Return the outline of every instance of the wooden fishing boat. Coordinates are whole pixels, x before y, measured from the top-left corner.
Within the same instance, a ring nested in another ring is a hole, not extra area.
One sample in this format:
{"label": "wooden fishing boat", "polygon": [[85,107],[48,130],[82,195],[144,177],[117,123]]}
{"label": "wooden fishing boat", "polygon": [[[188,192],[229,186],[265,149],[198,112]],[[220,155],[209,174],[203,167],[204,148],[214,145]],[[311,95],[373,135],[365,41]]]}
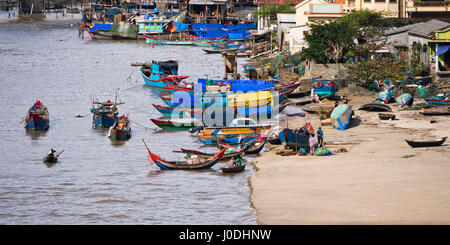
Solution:
{"label": "wooden fishing boat", "polygon": [[388,105],[383,104],[379,103],[369,103],[371,104],[366,104],[360,107],[359,110],[376,111],[392,111],[391,107]]}
{"label": "wooden fishing boat", "polygon": [[175,60],[161,61],[156,61],[152,60],[151,63],[146,62],[141,66],[140,73],[144,80],[147,85],[151,87],[160,88],[164,88],[170,85],[178,85],[181,80],[188,78],[188,76],[178,76],[178,64]]}
{"label": "wooden fishing boat", "polygon": [[334,103],[310,103],[310,104],[305,106],[304,111],[308,112],[313,114],[323,112],[328,112],[334,109],[335,105]]}
{"label": "wooden fishing boat", "polygon": [[43,158],[43,162],[46,163],[56,163],[58,159],[59,155],[61,155],[64,151],[63,149],[62,151],[55,155],[55,154],[52,155],[48,154],[44,157]]}
{"label": "wooden fishing boat", "polygon": [[123,116],[117,119],[114,125],[110,128],[108,136],[109,136],[111,140],[126,140],[130,138],[131,137],[131,133],[130,122],[128,118],[124,114]]}
{"label": "wooden fishing boat", "polygon": [[404,140],[412,147],[432,147],[439,146],[443,144],[447,138],[448,137],[444,137],[433,141],[422,141]]}
{"label": "wooden fishing boat", "polygon": [[445,105],[450,104],[450,99],[445,96],[433,96],[429,98],[426,98],[425,100],[428,104],[437,105]]}
{"label": "wooden fishing boat", "polygon": [[212,47],[213,44],[224,42],[228,37],[228,35],[227,35],[223,37],[214,38],[210,39],[199,39],[198,37],[195,39],[189,39],[192,41],[193,45],[201,47]]}
{"label": "wooden fishing boat", "polygon": [[334,109],[330,116],[332,125],[335,128],[341,130],[345,130],[347,127],[349,123],[354,112],[353,111],[349,106],[345,104],[341,104],[335,108]]}
{"label": "wooden fishing boat", "polygon": [[154,45],[193,45],[192,41],[184,39],[183,36],[174,35],[168,36],[165,39],[154,36],[144,35],[146,34],[142,35],[146,38],[146,43]]}
{"label": "wooden fishing boat", "polygon": [[[180,109],[176,109],[172,107],[164,106],[163,106],[152,104],[155,109],[156,109],[165,116],[168,117],[172,118],[173,117],[183,118],[184,117],[188,117],[184,111]],[[191,116],[190,114],[189,116]]]}
{"label": "wooden fishing boat", "polygon": [[255,91],[244,93],[203,93],[199,95],[192,94],[184,96],[161,96],[162,101],[170,107],[178,108],[179,107],[186,107],[190,108],[195,107],[201,108],[232,107],[255,107],[267,105],[273,106],[277,100],[280,104],[295,89],[290,89],[287,91],[282,93],[278,93],[274,95],[269,91]]}
{"label": "wooden fishing boat", "polygon": [[[224,153],[223,159],[240,156],[244,155],[247,149],[250,147],[251,143],[250,142],[238,146],[236,147],[227,147]],[[195,155],[203,157],[210,157],[215,155],[217,153],[209,153],[201,152],[196,150],[192,150],[181,148],[181,152],[185,154],[186,156],[191,157]]]}
{"label": "wooden fishing boat", "polygon": [[223,52],[225,50],[219,49],[203,49],[202,47],[202,50],[208,54],[218,54]]}
{"label": "wooden fishing boat", "polygon": [[259,135],[255,133],[249,133],[251,134],[246,134],[226,135],[220,135],[204,136],[200,135],[198,136],[200,141],[201,142],[208,145],[217,145],[218,140],[219,141],[225,143],[229,145],[236,145],[246,143],[255,140]]}
{"label": "wooden fishing boat", "polygon": [[274,145],[278,145],[282,144],[282,143],[278,135],[270,137],[269,136],[268,141],[269,143]]}
{"label": "wooden fishing boat", "polygon": [[283,145],[284,143],[287,148],[289,148],[294,149],[302,147],[307,148],[309,148],[308,133],[302,128],[297,130],[286,128],[279,133],[279,138]]}
{"label": "wooden fishing boat", "polygon": [[184,130],[194,128],[198,124],[196,121],[189,118],[185,118],[189,120],[180,120],[176,121],[172,120],[166,120],[150,119],[151,121],[159,127],[165,130]]}
{"label": "wooden fishing boat", "polygon": [[378,115],[381,120],[394,120],[396,116],[395,114],[389,113],[379,113]]}
{"label": "wooden fishing boat", "polygon": [[91,111],[93,115],[93,121],[92,123],[93,127],[105,128],[109,128],[113,126],[118,118],[118,114],[117,105],[125,104],[122,102],[118,103],[116,102],[112,103],[109,99],[107,102],[92,102],[92,106]]}
{"label": "wooden fishing boat", "polygon": [[427,116],[437,116],[450,115],[450,107],[438,106],[440,107],[436,107],[427,109],[423,109],[420,113]]}
{"label": "wooden fishing boat", "polygon": [[25,128],[31,129],[34,130],[47,130],[49,127],[49,113],[47,107],[42,104],[38,99],[35,104],[31,107],[29,109],[26,116],[25,123]]}
{"label": "wooden fishing boat", "polygon": [[154,163],[155,164],[162,169],[167,170],[173,170],[177,169],[184,170],[194,170],[209,169],[217,163],[222,159],[225,151],[225,149],[223,149],[213,156],[208,158],[198,158],[198,161],[188,161],[193,159],[189,159],[186,161],[168,161],[163,159],[157,155],[153,154],[147,146],[143,140],[148,152],[148,157],[150,164]]}
{"label": "wooden fishing boat", "polygon": [[322,80],[320,81],[313,81],[313,87],[318,96],[330,97],[334,95],[337,91],[338,90],[338,86],[337,81],[331,80]]}
{"label": "wooden fishing boat", "polygon": [[222,167],[221,169],[222,173],[235,173],[244,171],[247,164],[246,163],[239,166],[235,166],[230,168],[231,167]]}
{"label": "wooden fishing boat", "polygon": [[[245,151],[246,154],[258,154],[263,149],[265,145],[268,140],[266,139],[261,140],[257,139],[255,139],[245,144],[248,144],[248,146]],[[233,146],[231,145],[226,143],[221,140],[218,140],[218,145],[220,149],[225,148],[229,148]]]}
{"label": "wooden fishing boat", "polygon": [[230,124],[224,127],[206,127],[201,130],[199,134],[199,137],[213,136],[220,135],[226,136],[247,135],[259,134],[263,131],[270,129],[273,125],[266,124],[262,125],[258,125],[253,119],[249,118],[238,118],[233,120]]}

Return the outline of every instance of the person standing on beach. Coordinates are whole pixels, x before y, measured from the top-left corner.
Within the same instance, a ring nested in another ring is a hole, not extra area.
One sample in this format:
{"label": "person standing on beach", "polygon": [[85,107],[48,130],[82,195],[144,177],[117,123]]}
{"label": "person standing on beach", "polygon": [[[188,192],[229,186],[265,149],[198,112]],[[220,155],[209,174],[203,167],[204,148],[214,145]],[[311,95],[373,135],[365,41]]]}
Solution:
{"label": "person standing on beach", "polygon": [[322,127],[319,127],[317,133],[317,139],[318,147],[322,147],[324,146],[323,137],[323,132],[321,128]]}
{"label": "person standing on beach", "polygon": [[310,152],[313,156],[314,153],[316,141],[314,136],[316,135],[312,134],[311,133],[309,140]]}

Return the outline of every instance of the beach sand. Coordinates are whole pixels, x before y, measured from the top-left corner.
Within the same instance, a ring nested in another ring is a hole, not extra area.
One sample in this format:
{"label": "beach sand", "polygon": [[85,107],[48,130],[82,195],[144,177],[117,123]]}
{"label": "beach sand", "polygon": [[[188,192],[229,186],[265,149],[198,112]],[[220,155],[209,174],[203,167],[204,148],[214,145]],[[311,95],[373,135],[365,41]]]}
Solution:
{"label": "beach sand", "polygon": [[[251,203],[256,210],[258,224],[276,225],[329,224],[450,224],[450,143],[448,139],[441,147],[411,148],[404,139],[435,139],[445,136],[450,136],[450,116],[423,116],[417,111],[400,111],[396,104],[390,104],[398,120],[380,121],[377,112],[369,112],[358,110],[360,106],[374,100],[376,96],[351,97],[349,104],[355,110],[356,118],[352,119],[350,127],[344,131],[337,130],[329,126],[322,126],[327,146],[334,154],[330,156],[281,156],[275,154],[277,148],[282,150],[283,146],[267,146],[271,151],[263,153],[254,161],[254,166],[257,170],[250,180],[251,190]],[[308,113],[305,118],[289,118],[289,127],[300,127],[308,120],[316,130],[321,124],[319,117]],[[339,148],[344,148],[348,152],[335,153]],[[438,123],[429,123],[434,119]],[[415,103],[424,101],[419,99]]]}

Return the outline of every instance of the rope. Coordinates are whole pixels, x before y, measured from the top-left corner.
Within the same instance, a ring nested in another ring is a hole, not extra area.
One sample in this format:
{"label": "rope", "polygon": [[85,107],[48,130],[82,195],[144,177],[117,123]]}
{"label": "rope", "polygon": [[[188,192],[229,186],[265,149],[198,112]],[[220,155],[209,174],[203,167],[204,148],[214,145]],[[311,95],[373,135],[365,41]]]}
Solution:
{"label": "rope", "polygon": [[143,127],[144,129],[149,130],[153,128],[149,128],[140,124],[133,120],[129,120],[131,121],[139,126]]}

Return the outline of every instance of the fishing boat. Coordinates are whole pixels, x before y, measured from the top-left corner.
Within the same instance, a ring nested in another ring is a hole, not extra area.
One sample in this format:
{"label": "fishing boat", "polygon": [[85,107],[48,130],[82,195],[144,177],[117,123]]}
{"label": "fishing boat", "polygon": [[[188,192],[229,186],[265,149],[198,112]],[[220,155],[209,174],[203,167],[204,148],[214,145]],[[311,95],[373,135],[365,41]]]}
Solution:
{"label": "fishing boat", "polygon": [[282,93],[273,93],[270,91],[258,91],[243,93],[202,93],[198,95],[196,94],[186,94],[174,96],[161,96],[162,101],[170,107],[186,107],[190,108],[195,107],[199,108],[234,107],[255,107],[267,105],[273,106],[278,98],[278,103],[280,103],[287,98],[287,96],[295,89],[291,89]]}
{"label": "fishing boat", "polygon": [[186,119],[188,120],[176,120],[178,121],[172,120],[166,120],[150,119],[151,121],[159,127],[165,130],[182,130],[194,128],[198,124],[196,121],[189,118]]}
{"label": "fishing boat", "polygon": [[143,35],[146,39],[146,43],[148,43],[154,45],[193,45],[192,41],[186,40],[181,37],[183,36],[180,37],[177,35],[170,36],[166,39],[162,39],[156,36]]}
{"label": "fishing boat", "polygon": [[94,102],[93,100],[92,105],[91,112],[93,115],[93,121],[92,123],[93,127],[105,128],[109,128],[113,126],[118,118],[118,114],[117,105],[124,104],[123,102],[118,103],[116,102],[112,103],[109,99],[107,102]]}
{"label": "fishing boat", "polygon": [[223,52],[225,50],[219,49],[206,49],[202,48],[202,50],[208,54],[218,54]]}
{"label": "fishing boat", "polygon": [[381,120],[394,120],[396,116],[395,114],[389,113],[379,113],[378,115]]}
{"label": "fishing boat", "polygon": [[59,155],[60,155],[65,151],[63,150],[60,152],[59,153],[54,151],[54,153],[58,153],[56,154],[48,154],[44,157],[43,158],[43,162],[46,163],[56,163],[58,159]]}
{"label": "fishing boat", "polygon": [[[223,157],[224,159],[244,155],[253,142],[249,142],[236,146],[227,145],[225,152]],[[192,157],[193,155],[197,155],[203,157],[210,157],[215,155],[215,153],[209,153],[201,152],[196,150],[192,150],[181,148],[181,152],[185,154],[188,157]]]}
{"label": "fishing boat", "polygon": [[428,104],[437,105],[445,105],[450,104],[450,99],[448,97],[444,96],[433,96],[429,98],[426,98],[425,100]]}
{"label": "fishing boat", "polygon": [[313,87],[318,96],[329,97],[334,96],[338,89],[338,86],[337,81],[331,80],[322,80],[318,81],[313,81]]}
{"label": "fishing boat", "polygon": [[420,113],[427,116],[437,116],[450,115],[450,107],[440,106],[438,107],[436,107],[427,109],[423,109]]}
{"label": "fishing boat", "polygon": [[334,109],[330,116],[332,125],[335,128],[341,130],[345,130],[347,127],[354,112],[353,111],[349,106],[345,104],[341,104],[335,108]]}
{"label": "fishing boat", "polygon": [[131,133],[130,122],[127,116],[123,115],[121,117],[117,119],[113,126],[110,129],[108,135],[111,140],[126,140],[130,138],[131,137]]}
{"label": "fishing boat", "polygon": [[221,167],[222,174],[223,173],[235,173],[244,171],[247,164],[247,160],[240,158],[243,162],[244,163],[237,165],[232,166],[234,167]]}
{"label": "fishing boat", "polygon": [[179,118],[187,117],[191,117],[191,115],[186,115],[185,111],[181,109],[176,109],[172,107],[164,106],[153,104],[152,104],[155,109],[157,109],[157,111],[164,115],[164,116],[172,118],[172,117]]}
{"label": "fishing boat", "polygon": [[[257,154],[261,152],[265,145],[268,140],[266,139],[262,139],[261,141],[258,137],[258,139],[256,139],[246,143],[247,144],[249,145],[245,151],[246,154]],[[221,140],[218,140],[218,145],[220,149],[225,148],[229,148],[234,147],[231,145],[226,143]]]}
{"label": "fishing boat", "polygon": [[197,37],[194,39],[189,39],[191,40],[193,45],[201,47],[212,47],[213,44],[218,43],[224,42],[228,37],[228,35],[227,35],[223,37],[222,37],[207,39],[199,39],[199,37]]}
{"label": "fishing boat", "polygon": [[308,137],[309,133],[303,128],[298,129],[294,129],[284,128],[279,134],[279,138],[282,144],[286,144],[284,145],[288,148],[295,149],[302,147],[307,148],[309,148],[309,144]]}
{"label": "fishing boat", "polygon": [[311,103],[307,105],[306,105],[304,109],[304,111],[314,114],[317,113],[327,113],[330,111],[332,111],[335,106],[335,103]]}
{"label": "fishing boat", "polygon": [[238,118],[231,121],[227,126],[221,127],[220,126],[216,127],[204,127],[199,133],[199,137],[203,137],[221,135],[227,136],[228,135],[232,136],[241,135],[247,135],[260,134],[264,131],[269,129],[273,126],[269,124],[257,124],[253,119],[249,118]]}
{"label": "fishing boat", "polygon": [[188,76],[178,76],[178,62],[173,60],[163,61],[155,61],[153,59],[151,63],[145,62],[142,66],[140,70],[141,75],[148,86],[158,88],[164,88],[168,85],[178,85],[181,80],[188,78]]}
{"label": "fishing boat", "polygon": [[447,138],[448,137],[444,137],[439,139],[430,141],[421,141],[405,140],[409,146],[410,145],[412,147],[432,147],[439,146],[443,144]]}
{"label": "fishing boat", "polygon": [[47,130],[49,127],[49,113],[47,107],[42,104],[38,99],[35,104],[31,107],[29,109],[26,116],[25,121],[25,128],[27,128],[33,130]]}
{"label": "fishing boat", "polygon": [[184,170],[194,170],[209,169],[217,163],[222,159],[226,149],[223,149],[213,156],[208,158],[194,157],[185,161],[170,161],[164,160],[159,156],[152,153],[145,143],[145,141],[143,141],[146,148],[148,152],[148,157],[150,164],[154,163],[155,164],[162,169],[167,170],[173,170],[177,169]]}
{"label": "fishing boat", "polygon": [[388,105],[383,104],[379,103],[369,103],[371,104],[366,104],[360,107],[359,110],[374,111],[392,111],[391,107]]}
{"label": "fishing boat", "polygon": [[115,24],[106,24],[102,23],[86,24],[81,23],[81,25],[87,32],[92,39],[103,40],[124,40],[128,39],[135,40],[138,38],[139,26],[131,23]]}
{"label": "fishing boat", "polygon": [[253,133],[247,133],[245,134],[234,134],[222,135],[224,134],[216,135],[212,135],[208,136],[200,135],[198,137],[200,142],[201,142],[208,145],[217,145],[217,142],[225,143],[229,145],[237,145],[253,141],[253,140],[257,139],[258,135],[259,134]]}

